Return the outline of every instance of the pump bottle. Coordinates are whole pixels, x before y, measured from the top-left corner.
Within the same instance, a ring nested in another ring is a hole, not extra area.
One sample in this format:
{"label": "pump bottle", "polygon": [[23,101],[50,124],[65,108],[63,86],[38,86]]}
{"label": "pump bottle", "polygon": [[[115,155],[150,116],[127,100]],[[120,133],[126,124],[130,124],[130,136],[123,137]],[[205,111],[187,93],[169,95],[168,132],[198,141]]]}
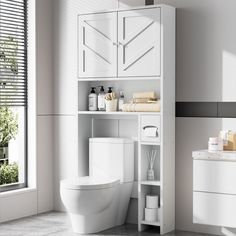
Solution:
{"label": "pump bottle", "polygon": [[97,111],[97,95],[95,91],[95,87],[93,87],[92,86],[91,91],[89,95],[89,111]]}
{"label": "pump bottle", "polygon": [[107,110],[105,108],[105,96],[104,87],[102,86],[98,86],[100,87],[100,91],[98,95],[98,109],[99,111],[103,111]]}

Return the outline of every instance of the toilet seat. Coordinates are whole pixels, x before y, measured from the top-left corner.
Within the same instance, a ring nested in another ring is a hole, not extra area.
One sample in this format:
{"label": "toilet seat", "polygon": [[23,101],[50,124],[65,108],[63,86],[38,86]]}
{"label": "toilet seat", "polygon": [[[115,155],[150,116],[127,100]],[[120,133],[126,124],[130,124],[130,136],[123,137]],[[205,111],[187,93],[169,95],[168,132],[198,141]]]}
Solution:
{"label": "toilet seat", "polygon": [[112,178],[104,177],[84,176],[86,177],[78,177],[67,179],[61,181],[61,186],[67,189],[77,190],[78,189],[90,190],[99,189],[103,189],[110,188],[120,183],[120,181],[121,180]]}

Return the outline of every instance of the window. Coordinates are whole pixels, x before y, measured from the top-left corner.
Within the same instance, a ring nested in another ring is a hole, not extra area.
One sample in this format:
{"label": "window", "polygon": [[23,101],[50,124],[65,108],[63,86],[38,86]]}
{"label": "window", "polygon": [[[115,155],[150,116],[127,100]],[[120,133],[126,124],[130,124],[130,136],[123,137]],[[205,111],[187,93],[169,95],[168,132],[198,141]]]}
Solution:
{"label": "window", "polygon": [[27,185],[26,171],[27,167],[27,100],[27,0],[0,0],[0,192],[14,189],[24,187]]}

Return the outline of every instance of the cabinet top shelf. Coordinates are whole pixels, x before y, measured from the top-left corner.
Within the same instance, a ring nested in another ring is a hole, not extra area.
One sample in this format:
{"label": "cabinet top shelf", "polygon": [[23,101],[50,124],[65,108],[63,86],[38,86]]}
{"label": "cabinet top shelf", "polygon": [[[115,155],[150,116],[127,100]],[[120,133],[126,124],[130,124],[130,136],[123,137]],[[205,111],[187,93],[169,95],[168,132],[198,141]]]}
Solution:
{"label": "cabinet top shelf", "polygon": [[78,111],[78,114],[81,115],[125,115],[123,116],[128,115],[132,115],[136,116],[141,115],[147,115],[145,114],[152,115],[159,115],[162,113],[158,112],[124,112],[118,111],[114,112],[98,111]]}
{"label": "cabinet top shelf", "polygon": [[97,77],[93,78],[92,77],[84,78],[86,77],[82,78],[79,77],[78,80],[80,82],[98,81],[134,81],[141,80],[139,81],[156,80],[161,80],[161,77],[149,76],[145,76],[143,77],[113,77],[101,78]]}
{"label": "cabinet top shelf", "polygon": [[91,11],[89,12],[78,14],[81,15],[96,14],[101,13],[116,12],[120,12],[134,10],[146,9],[159,8],[170,8],[175,9],[174,7],[166,4],[153,4],[153,5],[137,6],[123,7],[114,9],[106,10]]}

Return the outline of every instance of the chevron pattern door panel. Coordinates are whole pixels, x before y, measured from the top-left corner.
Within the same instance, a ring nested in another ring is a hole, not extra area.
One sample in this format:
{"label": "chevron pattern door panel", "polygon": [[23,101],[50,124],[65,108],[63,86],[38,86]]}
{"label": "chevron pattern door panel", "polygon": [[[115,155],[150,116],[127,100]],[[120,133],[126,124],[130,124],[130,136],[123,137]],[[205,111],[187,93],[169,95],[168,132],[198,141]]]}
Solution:
{"label": "chevron pattern door panel", "polygon": [[160,58],[161,56],[161,41],[160,12],[160,8],[156,8],[154,9],[145,9],[130,11],[118,12],[118,45],[119,43],[118,52],[118,76],[160,76],[161,72]]}
{"label": "chevron pattern door panel", "polygon": [[87,15],[83,15],[79,17],[79,77],[113,77],[117,76],[117,12],[112,12],[110,13],[93,14]]}

